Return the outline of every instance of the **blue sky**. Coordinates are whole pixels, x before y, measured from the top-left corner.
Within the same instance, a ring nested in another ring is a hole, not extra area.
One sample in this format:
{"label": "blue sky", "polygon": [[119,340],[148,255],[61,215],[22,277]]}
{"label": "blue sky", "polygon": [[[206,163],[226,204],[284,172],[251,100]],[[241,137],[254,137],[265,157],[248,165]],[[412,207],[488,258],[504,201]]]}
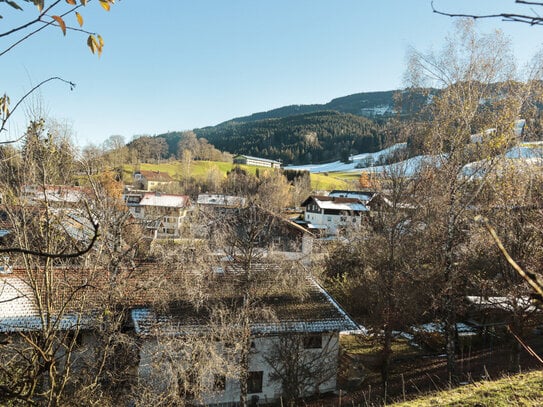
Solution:
{"label": "blue sky", "polygon": [[[128,142],[134,135],[159,133],[213,125],[232,118],[291,104],[325,103],[334,98],[360,92],[401,88],[407,49],[410,45],[419,50],[439,49],[446,35],[453,27],[453,19],[433,14],[429,0],[190,0],[160,1],[126,0],[118,1],[107,14],[95,0],[81,11],[85,21],[85,27],[102,35],[105,42],[102,58],[93,57],[85,45],[86,37],[72,31],[64,38],[59,28],[52,27],[1,57],[0,92],[10,94],[12,103],[35,84],[51,76],[60,76],[77,84],[73,91],[59,83],[51,83],[42,88],[39,99],[50,117],[71,123],[77,145],[100,144],[111,135],[122,135]],[[479,23],[482,31],[500,28],[511,37],[516,56],[522,64],[543,44],[543,28],[490,20]],[[530,11],[513,4],[513,0],[435,0],[435,5],[444,10],[465,12]],[[0,22],[0,31],[4,31],[17,19],[34,16],[35,10],[29,5],[24,12],[14,12],[0,8],[4,17]],[[26,118],[22,109],[11,123],[8,137],[19,136],[25,127]],[[4,49],[6,42],[0,39],[0,44]]]}

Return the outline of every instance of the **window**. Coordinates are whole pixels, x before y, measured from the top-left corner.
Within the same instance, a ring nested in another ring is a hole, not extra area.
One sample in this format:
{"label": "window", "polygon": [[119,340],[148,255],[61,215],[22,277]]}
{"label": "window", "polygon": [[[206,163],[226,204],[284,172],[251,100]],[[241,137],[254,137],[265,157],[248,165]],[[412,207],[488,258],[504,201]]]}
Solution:
{"label": "window", "polygon": [[216,374],[215,373],[214,378],[213,390],[218,391],[224,391],[226,387],[226,375]]}
{"label": "window", "polygon": [[136,207],[135,209],[135,213],[140,213],[141,212],[141,208],[140,207]]}
{"label": "window", "polygon": [[249,394],[254,393],[261,393],[262,391],[263,375],[263,371],[250,371],[249,373],[248,371],[247,385],[247,389]]}
{"label": "window", "polygon": [[75,331],[69,330],[71,331],[66,332],[65,338],[65,342],[66,346],[72,346],[72,344],[77,347],[82,345],[83,341],[82,334],[80,331]]}
{"label": "window", "polygon": [[322,346],[322,337],[319,333],[315,335],[309,335],[305,336],[303,340],[304,342],[304,348],[307,349],[320,349]]}

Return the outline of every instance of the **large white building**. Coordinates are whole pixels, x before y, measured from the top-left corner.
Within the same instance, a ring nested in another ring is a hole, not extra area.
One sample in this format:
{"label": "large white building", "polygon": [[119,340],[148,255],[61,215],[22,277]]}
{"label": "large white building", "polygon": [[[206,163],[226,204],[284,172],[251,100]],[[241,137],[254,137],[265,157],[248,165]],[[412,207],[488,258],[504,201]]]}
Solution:
{"label": "large white building", "polygon": [[369,213],[369,209],[359,198],[351,198],[331,196],[311,196],[302,203],[304,210],[304,220],[307,222],[309,229],[324,229],[328,235],[338,234],[341,229],[353,229],[361,225],[362,214]]}
{"label": "large white building", "polygon": [[236,164],[242,164],[254,166],[258,166],[276,168],[280,168],[281,164],[279,161],[262,158],[252,156],[244,155],[238,155],[234,157],[233,162]]}

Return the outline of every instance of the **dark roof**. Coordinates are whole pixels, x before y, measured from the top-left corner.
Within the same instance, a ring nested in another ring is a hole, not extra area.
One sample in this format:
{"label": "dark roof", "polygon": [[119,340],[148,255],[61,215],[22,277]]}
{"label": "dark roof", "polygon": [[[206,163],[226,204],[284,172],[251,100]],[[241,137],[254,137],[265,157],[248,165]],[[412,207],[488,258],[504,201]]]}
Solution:
{"label": "dark roof", "polygon": [[[111,285],[111,275],[106,269],[87,269],[80,267],[56,269],[54,281],[54,313],[67,304],[61,319],[60,327],[65,330],[77,324],[91,325],[97,311],[103,310],[114,296],[113,306],[131,309],[132,319],[137,333],[145,335],[157,330],[176,333],[198,329],[203,330],[208,322],[210,305],[220,303],[235,307],[241,300],[240,294],[245,281],[241,266],[229,262],[218,268],[191,272],[171,270],[157,267],[151,263],[141,264],[119,273],[115,287]],[[277,272],[289,266],[259,263],[251,266],[257,282],[251,286],[258,306],[269,311],[267,315],[273,317],[254,317],[251,323],[254,334],[268,334],[282,332],[333,332],[359,329],[359,327],[331,297],[313,280],[307,279],[302,294],[291,294],[292,287],[278,280]],[[0,274],[0,332],[40,329],[41,324],[33,293],[29,285],[27,271],[14,268],[10,274]],[[203,284],[202,293],[206,299],[206,307],[197,308],[184,297],[187,282],[197,279]]]}
{"label": "dark roof", "polygon": [[331,201],[337,203],[362,203],[362,201],[358,198],[334,197],[336,196],[313,195],[309,197],[304,201],[303,201],[301,205],[302,207],[307,206],[308,203],[315,200],[315,199],[321,201]]}
{"label": "dark roof", "polygon": [[[304,288],[300,294],[293,294],[288,288],[277,289],[277,284],[274,280],[274,273],[278,271],[276,265],[257,264],[252,267],[254,273],[259,275],[258,281],[252,285],[255,307],[266,311],[251,313],[251,330],[254,335],[261,335],[294,332],[335,332],[361,329],[319,284],[311,278],[306,278]],[[171,302],[168,307],[158,309],[151,307],[139,307],[132,310],[131,315],[137,334],[148,335],[160,332],[174,335],[179,334],[206,331],[211,317],[210,313],[213,306],[223,305],[235,310],[241,306],[244,280],[240,267],[229,264],[211,277],[213,289],[206,298],[206,306],[196,307],[187,301]]]}
{"label": "dark roof", "polygon": [[174,181],[172,177],[167,173],[165,172],[146,170],[140,170],[139,173],[148,180],[150,181],[161,182],[169,182]]}

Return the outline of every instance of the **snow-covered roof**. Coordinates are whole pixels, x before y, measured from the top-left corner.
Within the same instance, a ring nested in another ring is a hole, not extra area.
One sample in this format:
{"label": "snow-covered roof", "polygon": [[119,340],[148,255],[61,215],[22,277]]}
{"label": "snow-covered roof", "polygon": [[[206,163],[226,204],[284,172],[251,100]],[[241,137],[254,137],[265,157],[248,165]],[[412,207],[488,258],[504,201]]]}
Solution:
{"label": "snow-covered roof", "polygon": [[233,196],[220,194],[199,194],[197,199],[197,203],[201,205],[234,206],[245,206],[246,198],[237,196]]}
{"label": "snow-covered roof", "polygon": [[180,208],[188,206],[189,201],[189,197],[185,195],[162,194],[160,193],[151,192],[149,193],[145,193],[139,203],[140,206],[168,207],[176,207]]}
{"label": "snow-covered roof", "polygon": [[358,191],[335,190],[333,190],[327,195],[333,197],[338,197],[357,198],[365,202],[369,201],[375,194],[374,192]]}
{"label": "snow-covered roof", "polygon": [[[9,273],[0,273],[0,332],[22,332],[40,329],[42,326],[42,320],[34,298],[34,294],[31,288],[23,279]],[[88,324],[87,318],[83,318],[79,315],[67,313],[58,321],[58,329],[64,330],[73,328],[77,325],[82,326]],[[55,317],[53,315],[53,322]]]}
{"label": "snow-covered roof", "polygon": [[369,211],[369,208],[363,204],[361,200],[357,198],[349,198],[329,196],[311,196],[302,203],[302,206],[307,206],[310,201],[314,201],[321,209],[330,210],[342,211],[349,212],[358,212]]}
{"label": "snow-covered roof", "polygon": [[499,309],[505,311],[514,311],[515,308],[523,309],[527,312],[531,312],[537,309],[532,303],[530,297],[524,296],[516,298],[512,298],[503,296],[493,296],[489,297],[479,296],[466,296],[467,302],[480,308],[495,309]]}

